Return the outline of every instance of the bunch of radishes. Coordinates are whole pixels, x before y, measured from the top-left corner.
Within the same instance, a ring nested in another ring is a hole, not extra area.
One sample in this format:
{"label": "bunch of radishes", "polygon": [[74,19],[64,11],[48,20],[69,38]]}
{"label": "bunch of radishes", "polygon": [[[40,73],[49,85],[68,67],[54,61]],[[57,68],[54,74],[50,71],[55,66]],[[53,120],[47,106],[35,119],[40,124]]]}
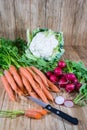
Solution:
{"label": "bunch of radishes", "polygon": [[73,73],[66,73],[63,71],[65,67],[67,70],[67,66],[65,62],[63,61],[59,61],[57,67],[52,71],[48,71],[46,74],[48,78],[49,80],[50,78],[50,82],[51,81],[55,84],[59,86],[61,88],[66,88],[64,89],[68,92],[71,92],[75,90],[78,91],[79,91],[80,88],[82,84],[79,82],[75,74]]}

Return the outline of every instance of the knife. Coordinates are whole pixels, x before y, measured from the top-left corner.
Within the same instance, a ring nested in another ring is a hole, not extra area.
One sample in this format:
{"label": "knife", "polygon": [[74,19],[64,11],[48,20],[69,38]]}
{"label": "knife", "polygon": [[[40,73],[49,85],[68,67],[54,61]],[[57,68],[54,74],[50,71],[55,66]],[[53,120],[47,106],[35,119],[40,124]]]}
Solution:
{"label": "knife", "polygon": [[39,99],[37,99],[31,96],[26,96],[26,98],[30,99],[44,108],[53,113],[57,115],[58,116],[59,116],[73,124],[76,125],[78,124],[78,119],[70,116],[70,115],[67,114],[53,107],[49,104],[44,103],[44,102]]}

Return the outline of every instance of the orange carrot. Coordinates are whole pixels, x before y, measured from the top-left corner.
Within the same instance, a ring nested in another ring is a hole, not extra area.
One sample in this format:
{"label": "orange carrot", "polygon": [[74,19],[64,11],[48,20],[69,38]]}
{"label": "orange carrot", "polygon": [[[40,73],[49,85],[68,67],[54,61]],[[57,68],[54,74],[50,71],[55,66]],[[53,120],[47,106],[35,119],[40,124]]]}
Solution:
{"label": "orange carrot", "polygon": [[19,68],[19,69],[22,74],[27,78],[30,83],[32,87],[39,96],[44,102],[48,103],[48,101],[46,97],[39,86],[34,80],[32,76],[26,68],[22,67]]}
{"label": "orange carrot", "polygon": [[16,101],[16,97],[12,89],[5,76],[3,76],[5,75],[1,76],[1,80],[7,93],[9,97],[12,101]]}
{"label": "orange carrot", "polygon": [[53,84],[50,80],[47,79],[48,84],[50,89],[55,92],[60,92],[59,88]]}
{"label": "orange carrot", "polygon": [[24,91],[23,83],[21,78],[15,66],[11,65],[9,68],[9,70],[13,77],[15,81],[22,91]]}
{"label": "orange carrot", "polygon": [[40,76],[42,80],[45,84],[47,87],[48,85],[46,76],[40,71],[40,70],[33,66],[29,67],[38,75]]}
{"label": "orange carrot", "polygon": [[33,91],[31,91],[30,94],[30,96],[37,98],[41,98],[37,95],[38,94]]}
{"label": "orange carrot", "polygon": [[4,73],[6,77],[7,81],[8,81],[12,88],[19,96],[23,94],[23,92],[19,89],[14,80],[10,72],[8,71],[10,70],[5,70]]}
{"label": "orange carrot", "polygon": [[[38,98],[38,96],[34,91],[32,88],[32,87],[29,82],[24,76],[20,71],[20,74],[24,85],[29,95],[33,97]],[[27,94],[27,93],[26,92],[26,94]]]}
{"label": "orange carrot", "polygon": [[22,80],[23,83],[25,87],[29,94],[32,90],[32,88],[29,82],[21,72],[20,73]]}
{"label": "orange carrot", "polygon": [[40,110],[37,109],[37,113],[38,112],[42,115],[44,116],[45,115],[49,112],[48,111],[44,109]]}
{"label": "orange carrot", "polygon": [[37,93],[42,100],[47,103],[48,103],[48,101],[45,95],[39,85],[39,84],[36,83],[36,87],[38,91],[37,92]]}
{"label": "orange carrot", "polygon": [[43,116],[39,113],[31,110],[26,110],[25,112],[25,116],[28,117],[36,119],[39,119]]}
{"label": "orange carrot", "polygon": [[47,89],[43,83],[40,77],[34,73],[32,69],[28,67],[27,68],[27,69],[31,74],[34,78],[34,81],[35,79],[37,83],[38,81],[38,83],[42,89],[44,93],[49,100],[53,101],[53,98],[51,94]]}
{"label": "orange carrot", "polygon": [[47,114],[49,112],[47,110],[43,109],[31,109],[31,111],[34,111],[41,114],[43,116]]}

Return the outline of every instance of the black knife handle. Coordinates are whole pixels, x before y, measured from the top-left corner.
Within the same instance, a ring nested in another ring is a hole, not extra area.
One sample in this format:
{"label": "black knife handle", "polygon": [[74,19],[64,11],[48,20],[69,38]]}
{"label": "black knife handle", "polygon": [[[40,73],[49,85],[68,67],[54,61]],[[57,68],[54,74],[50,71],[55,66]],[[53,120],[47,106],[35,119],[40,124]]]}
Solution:
{"label": "black knife handle", "polygon": [[51,105],[47,105],[45,108],[50,111],[57,115],[70,122],[75,125],[79,124],[78,123],[78,119],[70,116],[70,115],[67,114],[57,109],[52,107]]}

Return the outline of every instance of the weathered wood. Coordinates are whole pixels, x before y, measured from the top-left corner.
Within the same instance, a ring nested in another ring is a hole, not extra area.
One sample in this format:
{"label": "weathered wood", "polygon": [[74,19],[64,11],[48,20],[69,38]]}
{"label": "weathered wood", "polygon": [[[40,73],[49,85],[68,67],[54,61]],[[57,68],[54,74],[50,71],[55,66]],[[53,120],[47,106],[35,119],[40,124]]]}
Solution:
{"label": "weathered wood", "polygon": [[15,32],[16,38],[19,37],[26,39],[26,29],[29,28],[30,28],[30,7],[31,9],[30,4],[30,0],[14,0],[14,5],[15,17],[14,15],[15,19],[15,23],[16,27],[15,28]]}
{"label": "weathered wood", "polygon": [[26,39],[26,30],[28,27],[31,31],[32,30],[38,27],[47,27],[52,29],[56,31],[60,31],[64,32],[65,44],[68,45],[86,45],[87,39],[87,25],[86,27],[87,19],[87,8],[86,10],[87,4],[87,0],[19,0],[21,1],[15,0],[7,0],[9,1],[4,0],[0,0],[0,36],[2,36],[7,37],[12,39],[16,37],[21,37],[25,39]]}
{"label": "weathered wood", "polygon": [[0,79],[0,100],[1,98],[0,103],[0,110],[2,108],[3,102],[5,95],[5,91],[2,83]]}
{"label": "weathered wood", "polygon": [[62,2],[61,17],[61,29],[64,33],[65,39],[65,44],[68,45],[86,45],[87,39],[86,34],[87,36],[87,30],[86,32],[87,28],[86,24],[87,22],[87,10],[86,8],[87,4],[87,0],[65,0],[63,1]]}
{"label": "weathered wood", "polygon": [[0,37],[5,37],[13,39],[15,38],[15,24],[14,9],[14,0],[7,0],[9,1],[5,0],[0,0]]}
{"label": "weathered wood", "polygon": [[87,47],[85,46],[74,46],[73,45],[74,51],[78,52],[78,54],[80,58],[84,63],[86,66],[87,68],[87,62],[86,58],[87,60],[87,55],[86,50],[87,52]]}
{"label": "weathered wood", "polygon": [[44,28],[45,26],[45,0],[31,0],[31,20],[30,18],[31,26],[30,25],[31,30],[32,30],[38,27],[40,27]]}

